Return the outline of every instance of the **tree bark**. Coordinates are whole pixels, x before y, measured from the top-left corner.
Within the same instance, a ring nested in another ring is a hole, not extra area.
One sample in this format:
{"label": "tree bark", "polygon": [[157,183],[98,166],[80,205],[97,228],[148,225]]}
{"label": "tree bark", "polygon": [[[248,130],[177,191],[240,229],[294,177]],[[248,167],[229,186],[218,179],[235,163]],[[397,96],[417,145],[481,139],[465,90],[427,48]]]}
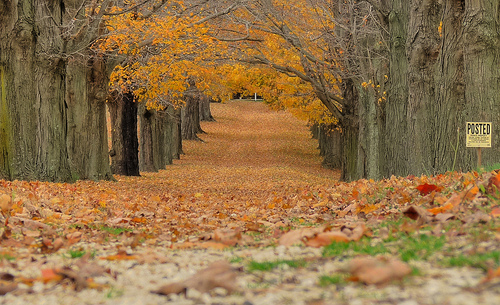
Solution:
{"label": "tree bark", "polygon": [[72,173],[75,179],[108,180],[114,180],[109,164],[108,141],[106,115],[106,105],[105,101],[108,88],[108,80],[105,62],[104,58],[94,54],[96,56],[80,57],[74,57],[68,61],[66,83],[67,87],[66,96],[68,107],[68,136],[67,143]]}
{"label": "tree bark", "polygon": [[175,108],[174,111],[175,125],[172,131],[175,145],[174,144],[172,154],[174,159],[180,159],[180,155],[184,154],[183,150],[182,141],[182,108]]}
{"label": "tree bark", "polygon": [[387,166],[385,176],[396,175],[404,176],[409,174],[408,165],[408,159],[406,154],[407,124],[408,79],[408,60],[406,52],[406,42],[408,34],[409,6],[409,0],[392,0],[392,9],[389,15],[389,27],[390,37],[389,44],[390,48],[389,67],[389,78],[388,101],[386,105],[386,116],[385,141]]}
{"label": "tree bark", "polygon": [[[500,54],[500,4],[498,0],[465,0],[464,27],[464,50],[465,92],[465,108],[463,112],[464,120],[459,124],[465,128],[465,121],[475,121],[492,122],[492,147],[483,149],[482,158],[484,165],[492,165],[500,162]],[[476,167],[477,161],[477,155],[473,149],[469,148],[459,166],[465,170]],[[466,136],[462,135],[462,139]]]}
{"label": "tree bark", "polygon": [[201,94],[201,96],[199,102],[199,107],[200,121],[206,121],[211,122],[215,121],[215,120],[211,113],[210,102],[211,104],[211,99],[207,96],[205,94]]}
{"label": "tree bark", "polygon": [[323,156],[323,160],[322,164],[325,168],[336,169],[341,168],[342,162],[341,163],[342,157],[341,150],[342,152],[341,141],[341,135],[340,131],[333,126],[329,126],[322,124],[315,128],[318,130],[317,135],[320,151],[320,155]]}
{"label": "tree bark", "polygon": [[61,24],[63,13],[60,5],[47,6],[45,2],[21,0],[15,1],[2,1],[0,13],[1,26],[0,31],[0,178],[8,179],[54,181],[73,181],[70,168],[66,146],[67,126],[67,113],[65,101],[65,62],[61,55],[63,44],[56,24]]}
{"label": "tree bark", "polygon": [[344,94],[344,99],[348,101],[343,109],[343,119],[341,123],[342,133],[342,172],[341,179],[344,181],[353,181],[364,177],[365,173],[360,171],[360,161],[362,165],[366,156],[359,154],[359,125],[358,102],[358,95],[352,80],[345,81],[343,90]]}
{"label": "tree bark", "polygon": [[184,97],[185,105],[182,109],[182,140],[202,140],[196,135],[201,132],[200,117],[199,107],[200,93],[193,83],[184,93]]}
{"label": "tree bark", "polygon": [[167,109],[158,111],[145,109],[145,106],[141,106],[139,111],[140,127],[140,170],[147,172],[157,172],[158,170],[165,169],[166,166],[172,163],[174,156],[174,151],[177,146],[177,139],[174,132],[177,128],[177,121],[174,112],[173,107],[168,107]]}
{"label": "tree bark", "polygon": [[112,97],[108,104],[111,120],[111,127],[112,147],[110,152],[111,160],[111,169],[114,174],[129,176],[139,176],[138,140],[137,129],[137,105],[134,100],[133,93],[126,93],[119,95],[115,93]]}

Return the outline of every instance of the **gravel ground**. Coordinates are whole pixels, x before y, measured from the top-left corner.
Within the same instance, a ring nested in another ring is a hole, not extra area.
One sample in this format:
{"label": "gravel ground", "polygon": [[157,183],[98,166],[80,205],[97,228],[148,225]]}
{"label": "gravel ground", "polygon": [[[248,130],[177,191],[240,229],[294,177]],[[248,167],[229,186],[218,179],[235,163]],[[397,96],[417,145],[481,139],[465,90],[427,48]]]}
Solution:
{"label": "gravel ground", "polygon": [[[411,266],[419,269],[419,275],[409,276],[402,280],[381,287],[354,282],[346,282],[324,286],[319,285],[319,278],[324,275],[331,276],[344,273],[346,262],[335,258],[322,258],[321,249],[301,247],[232,248],[228,250],[198,249],[174,250],[158,247],[151,248],[139,247],[133,251],[136,259],[126,260],[103,260],[98,258],[117,252],[111,244],[105,248],[95,249],[96,258],[86,262],[93,268],[104,267],[105,271],[93,277],[95,288],[76,291],[74,283],[62,281],[47,282],[37,281],[31,286],[20,284],[17,290],[0,297],[0,304],[10,305],[19,304],[219,304],[401,304],[409,305],[416,304],[500,304],[500,280],[481,283],[485,275],[480,269],[464,268],[451,268],[441,269],[426,262],[411,262]],[[205,293],[190,288],[184,293],[165,296],[152,292],[164,285],[183,281],[215,262],[223,260],[230,263],[236,274],[236,291],[230,293],[224,288],[215,288]],[[17,277],[35,278],[40,277],[40,270],[48,267],[77,265],[74,260],[57,254],[47,257],[29,255],[24,259],[16,260],[16,266],[9,267],[4,265],[1,272],[7,272]],[[306,265],[295,269],[283,264],[270,271],[249,271],[248,266],[251,261],[266,262],[280,260],[304,260]]]}

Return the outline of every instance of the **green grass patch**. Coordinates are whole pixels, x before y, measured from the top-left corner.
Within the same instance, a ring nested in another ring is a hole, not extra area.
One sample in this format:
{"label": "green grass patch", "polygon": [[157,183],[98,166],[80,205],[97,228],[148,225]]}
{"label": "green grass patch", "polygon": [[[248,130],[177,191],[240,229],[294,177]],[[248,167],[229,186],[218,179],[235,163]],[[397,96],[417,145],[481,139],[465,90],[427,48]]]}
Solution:
{"label": "green grass patch", "polygon": [[117,289],[113,287],[112,287],[106,292],[105,297],[105,298],[110,299],[117,298],[123,296],[124,292],[122,289]]}
{"label": "green grass patch", "polygon": [[83,257],[86,253],[86,251],[78,249],[79,250],[68,250],[67,254],[68,252],[69,257],[73,259]]}
{"label": "green grass patch", "polygon": [[119,235],[125,232],[132,232],[133,230],[129,228],[110,227],[107,226],[102,226],[98,228],[100,229],[114,235]]}
{"label": "green grass patch", "polygon": [[243,258],[238,256],[234,256],[236,257],[232,257],[229,261],[231,263],[241,263],[243,260]]}
{"label": "green grass patch", "polygon": [[343,284],[347,283],[345,275],[338,275],[328,276],[324,275],[319,278],[319,285],[323,287],[332,285],[336,285]]}
{"label": "green grass patch", "polygon": [[341,242],[335,242],[323,248],[323,257],[328,257],[346,255],[363,254],[372,256],[389,252],[383,243],[371,244],[371,239],[366,237],[357,242],[347,242],[349,243]]}
{"label": "green grass patch", "polygon": [[500,266],[500,251],[493,251],[491,252],[483,253],[479,253],[468,255],[461,254],[457,256],[451,257],[444,260],[444,265],[454,267],[463,267],[468,266],[482,269],[486,271],[490,268],[493,263],[496,268]]}
{"label": "green grass patch", "polygon": [[251,261],[248,265],[248,270],[251,271],[269,271],[281,266],[286,265],[292,268],[297,268],[306,266],[306,262],[302,260],[276,260],[278,261],[266,262],[261,262]]}
{"label": "green grass patch", "polygon": [[443,236],[439,237],[423,234],[421,234],[415,237],[410,236],[403,238],[401,242],[401,246],[399,251],[401,258],[405,263],[411,260],[425,260],[435,253],[443,248],[446,242],[445,237]]}
{"label": "green grass patch", "polygon": [[[68,257],[72,259],[80,258],[84,256],[84,255],[88,252],[82,249],[75,249],[73,250],[71,249],[67,251],[67,253],[66,257]],[[97,252],[93,251],[90,253],[90,257],[93,258],[95,257],[96,253]]]}

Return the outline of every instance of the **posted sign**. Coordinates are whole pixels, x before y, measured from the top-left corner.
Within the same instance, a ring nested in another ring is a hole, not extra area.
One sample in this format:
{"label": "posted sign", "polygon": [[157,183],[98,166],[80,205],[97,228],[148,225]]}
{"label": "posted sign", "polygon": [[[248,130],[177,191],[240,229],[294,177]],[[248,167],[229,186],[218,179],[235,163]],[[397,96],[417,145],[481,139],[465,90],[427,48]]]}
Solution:
{"label": "posted sign", "polygon": [[466,147],[491,147],[491,143],[492,135],[491,137],[492,127],[492,122],[466,122]]}

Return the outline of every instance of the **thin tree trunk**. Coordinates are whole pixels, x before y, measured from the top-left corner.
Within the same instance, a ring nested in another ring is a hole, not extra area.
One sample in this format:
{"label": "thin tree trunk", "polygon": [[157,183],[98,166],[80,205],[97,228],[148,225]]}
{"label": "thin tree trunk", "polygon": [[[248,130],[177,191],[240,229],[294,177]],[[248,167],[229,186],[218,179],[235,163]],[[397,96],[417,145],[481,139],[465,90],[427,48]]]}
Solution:
{"label": "thin tree trunk", "polygon": [[199,140],[201,139],[196,135],[202,131],[200,126],[199,105],[199,91],[194,85],[190,85],[190,87],[184,94],[185,105],[182,109],[182,140]]}
{"label": "thin tree trunk", "polygon": [[108,102],[111,119],[111,125],[112,147],[110,152],[111,160],[111,169],[114,174],[129,176],[139,176],[138,140],[137,131],[137,105],[134,101],[133,93],[126,93],[120,96],[113,96],[112,100]]}
{"label": "thin tree trunk", "polygon": [[147,110],[145,105],[140,105],[139,108],[140,141],[139,149],[140,153],[140,171],[149,172],[157,172],[159,169],[154,159],[158,157],[156,148],[158,139],[156,130],[157,126],[156,117],[157,114],[155,110]]}
{"label": "thin tree trunk", "polygon": [[212,115],[210,105],[211,103],[211,99],[207,96],[205,94],[201,94],[201,97],[199,103],[199,107],[200,121],[207,121],[211,122],[215,121],[214,117]]}

